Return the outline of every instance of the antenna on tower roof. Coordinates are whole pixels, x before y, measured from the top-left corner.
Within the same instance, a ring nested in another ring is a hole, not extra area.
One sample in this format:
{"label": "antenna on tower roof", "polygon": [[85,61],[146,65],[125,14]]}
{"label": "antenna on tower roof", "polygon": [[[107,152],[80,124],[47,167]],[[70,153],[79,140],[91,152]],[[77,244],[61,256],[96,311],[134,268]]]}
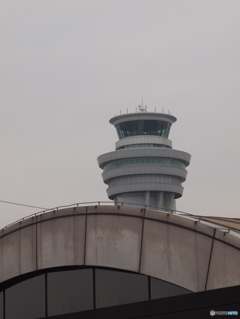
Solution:
{"label": "antenna on tower roof", "polygon": [[138,107],[141,112],[142,110],[142,112],[147,110],[147,105],[143,106],[143,97],[142,99],[142,105],[139,105],[138,103]]}

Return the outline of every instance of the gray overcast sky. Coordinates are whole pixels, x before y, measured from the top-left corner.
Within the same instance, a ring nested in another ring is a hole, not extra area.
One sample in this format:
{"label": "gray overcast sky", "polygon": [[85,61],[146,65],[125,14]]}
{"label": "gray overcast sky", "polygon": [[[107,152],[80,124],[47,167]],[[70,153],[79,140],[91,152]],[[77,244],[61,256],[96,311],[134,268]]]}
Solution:
{"label": "gray overcast sky", "polygon": [[[109,119],[120,111],[134,112],[142,97],[149,111],[169,110],[178,120],[172,127],[170,136],[174,148],[189,152],[192,157],[183,197],[177,201],[177,209],[195,214],[239,217],[240,197],[239,141],[240,125],[240,0],[203,0],[199,1],[185,0],[118,0],[114,1],[68,0],[7,0],[0,3],[1,39],[0,58],[1,70],[0,102],[1,108],[0,124],[1,158],[0,199],[51,208],[57,206],[87,201],[108,200],[96,158],[102,153],[114,150],[117,135],[113,126],[108,123]],[[39,210],[0,203],[0,227]]]}

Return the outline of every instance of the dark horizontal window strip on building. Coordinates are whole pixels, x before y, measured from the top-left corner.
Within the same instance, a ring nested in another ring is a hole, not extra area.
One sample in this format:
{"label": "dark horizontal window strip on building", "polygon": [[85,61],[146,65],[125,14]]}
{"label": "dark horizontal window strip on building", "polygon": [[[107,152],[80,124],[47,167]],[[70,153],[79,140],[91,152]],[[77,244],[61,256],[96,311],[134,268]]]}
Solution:
{"label": "dark horizontal window strip on building", "polygon": [[45,298],[45,275],[40,275],[27,280],[26,280],[15,285],[5,290],[5,318],[10,319],[23,318],[27,319],[45,316],[46,311]]}
{"label": "dark horizontal window strip on building", "polygon": [[163,281],[156,278],[150,277],[151,283],[151,299],[158,299],[173,296],[185,294],[190,293],[190,291],[186,289],[175,285],[168,282]]}
{"label": "dark horizontal window strip on building", "polygon": [[[7,287],[4,282],[5,289],[0,292],[0,319],[15,319],[20,318],[29,319],[48,316],[58,315],[99,308],[144,301],[151,299],[161,298],[189,293],[190,291],[167,282],[158,279],[135,273],[111,269],[89,267],[87,268],[72,269],[72,270],[61,268],[56,271],[47,270],[39,275],[32,273],[33,277],[24,280]],[[5,305],[4,302],[4,290],[5,292]]]}
{"label": "dark horizontal window strip on building", "polygon": [[168,137],[171,125],[170,123],[164,121],[148,120],[137,120],[133,121],[129,121],[117,124],[116,126],[117,134],[118,132],[119,139],[131,136],[142,135],[152,135],[164,137]]}
{"label": "dark horizontal window strip on building", "polygon": [[96,269],[96,308],[99,308],[117,305],[130,303],[147,300],[149,299],[148,292],[148,277],[146,276],[124,272],[104,270],[105,269]]}
{"label": "dark horizontal window strip on building", "polygon": [[112,168],[116,168],[121,166],[150,165],[159,165],[168,166],[179,167],[185,169],[185,166],[181,160],[169,158],[151,157],[140,157],[138,158],[131,158],[116,160],[111,162],[104,166],[103,170],[105,171]]}
{"label": "dark horizontal window strip on building", "polygon": [[56,272],[52,272],[47,274],[48,298],[48,315],[56,315],[73,312],[82,311],[86,310],[93,309],[93,269],[82,269],[80,270],[62,271]]}

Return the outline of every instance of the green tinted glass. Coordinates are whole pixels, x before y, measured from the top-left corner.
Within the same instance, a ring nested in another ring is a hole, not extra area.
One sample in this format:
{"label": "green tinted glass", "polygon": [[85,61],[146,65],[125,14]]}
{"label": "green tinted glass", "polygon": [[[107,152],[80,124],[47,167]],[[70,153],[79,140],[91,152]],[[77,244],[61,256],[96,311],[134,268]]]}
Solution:
{"label": "green tinted glass", "polygon": [[155,135],[164,137],[168,137],[169,132],[171,124],[167,122],[162,121],[150,120],[138,120],[134,121],[130,121],[121,123],[115,126],[118,134],[119,139],[132,136],[141,135]]}

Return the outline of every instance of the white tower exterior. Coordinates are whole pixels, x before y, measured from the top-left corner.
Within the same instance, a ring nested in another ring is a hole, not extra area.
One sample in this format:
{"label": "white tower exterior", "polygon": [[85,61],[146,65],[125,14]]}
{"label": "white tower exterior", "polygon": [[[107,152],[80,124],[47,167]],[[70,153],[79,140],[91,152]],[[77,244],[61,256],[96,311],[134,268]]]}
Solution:
{"label": "white tower exterior", "polygon": [[183,192],[182,182],[186,180],[187,173],[186,168],[189,165],[191,156],[187,153],[182,151],[172,149],[172,142],[168,138],[171,126],[177,119],[169,114],[148,112],[140,108],[140,112],[123,114],[110,119],[110,123],[114,125],[117,131],[119,139],[116,143],[116,150],[102,155],[98,157],[98,162],[99,166],[103,171],[102,175],[104,183],[108,185],[107,194],[110,200],[114,200],[117,205],[121,204],[131,206],[137,206],[141,205],[167,211],[176,209],[175,199],[180,198]]}

